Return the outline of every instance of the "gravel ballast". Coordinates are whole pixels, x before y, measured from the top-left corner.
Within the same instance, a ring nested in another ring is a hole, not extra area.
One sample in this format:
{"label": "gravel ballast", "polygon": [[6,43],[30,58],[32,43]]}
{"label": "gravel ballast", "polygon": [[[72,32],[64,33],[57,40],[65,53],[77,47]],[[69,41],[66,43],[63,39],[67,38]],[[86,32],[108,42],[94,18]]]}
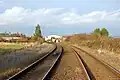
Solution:
{"label": "gravel ballast", "polygon": [[71,48],[65,45],[63,45],[64,52],[62,56],[61,60],[55,72],[52,77],[52,80],[86,80],[83,75],[84,73],[83,72],[83,68],[80,67],[80,64],[77,59]]}

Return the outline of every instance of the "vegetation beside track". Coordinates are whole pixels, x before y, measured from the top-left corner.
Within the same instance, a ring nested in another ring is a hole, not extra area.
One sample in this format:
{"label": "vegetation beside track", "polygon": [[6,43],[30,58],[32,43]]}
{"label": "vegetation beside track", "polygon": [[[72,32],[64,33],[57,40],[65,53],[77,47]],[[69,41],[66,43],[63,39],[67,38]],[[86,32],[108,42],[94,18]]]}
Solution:
{"label": "vegetation beside track", "polygon": [[12,51],[18,50],[23,48],[27,45],[24,44],[14,43],[4,43],[6,44],[2,43],[0,45],[0,54],[4,54],[9,53]]}
{"label": "vegetation beside track", "polygon": [[105,30],[103,29],[102,33],[98,30],[100,29],[96,30],[95,29],[94,33],[90,34],[76,34],[68,37],[65,42],[72,43],[73,44],[77,44],[81,46],[88,46],[89,48],[96,49],[102,49],[110,51],[114,53],[115,53],[119,54],[120,52],[120,38],[114,38],[107,35],[110,33],[107,32],[104,36],[100,34],[103,34]]}
{"label": "vegetation beside track", "polygon": [[44,44],[40,45],[37,45],[31,48],[32,47],[24,49],[17,51],[13,52],[10,54],[8,54],[0,55],[0,78],[5,77],[11,76],[9,75],[16,73],[14,72],[18,72],[21,68],[22,69],[26,66],[27,66],[38,59],[43,55],[54,49],[54,46],[51,44]]}

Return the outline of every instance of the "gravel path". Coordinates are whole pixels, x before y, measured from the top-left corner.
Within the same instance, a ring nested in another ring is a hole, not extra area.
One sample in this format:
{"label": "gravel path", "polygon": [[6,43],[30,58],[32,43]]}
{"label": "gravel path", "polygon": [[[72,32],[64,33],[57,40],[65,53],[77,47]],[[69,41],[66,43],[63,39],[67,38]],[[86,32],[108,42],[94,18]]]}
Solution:
{"label": "gravel path", "polygon": [[84,78],[86,76],[82,75],[85,73],[83,73],[83,69],[81,69],[80,65],[75,55],[71,49],[71,48],[65,45],[63,45],[64,51],[63,55],[61,59],[60,63],[57,68],[55,72],[52,77],[52,80],[88,80]]}

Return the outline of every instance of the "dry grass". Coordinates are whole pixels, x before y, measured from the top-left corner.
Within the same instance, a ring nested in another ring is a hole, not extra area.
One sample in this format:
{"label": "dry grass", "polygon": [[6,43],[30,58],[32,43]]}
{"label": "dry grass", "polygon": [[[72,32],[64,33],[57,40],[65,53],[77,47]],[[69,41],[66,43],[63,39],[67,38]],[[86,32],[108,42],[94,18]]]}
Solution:
{"label": "dry grass", "polygon": [[20,68],[13,68],[9,69],[4,72],[0,73],[1,78],[3,75],[4,77],[2,78],[8,77],[12,75],[21,70]]}
{"label": "dry grass", "polygon": [[69,38],[69,40],[66,40],[69,42],[80,45],[81,46],[88,46],[89,48],[98,49],[103,49],[108,50],[114,52],[118,54],[120,53],[120,39],[111,38],[98,36],[92,35],[81,34],[79,35],[74,35]]}
{"label": "dry grass", "polygon": [[0,54],[3,54],[1,55],[12,52],[13,51],[18,50],[24,48],[25,45],[16,43],[0,43]]}
{"label": "dry grass", "polygon": [[13,43],[15,44],[11,43],[9,44],[0,44],[0,48],[7,49],[19,49],[24,47],[24,45],[23,44]]}
{"label": "dry grass", "polygon": [[21,69],[22,69],[26,66],[27,66],[38,59],[42,56],[46,54],[50,51],[54,49],[54,46],[51,44],[40,44],[42,45],[37,45],[31,48],[25,48],[27,49],[11,52],[10,54],[6,54],[2,55],[0,53],[0,78],[4,76],[5,77],[9,76],[9,75],[18,71]]}

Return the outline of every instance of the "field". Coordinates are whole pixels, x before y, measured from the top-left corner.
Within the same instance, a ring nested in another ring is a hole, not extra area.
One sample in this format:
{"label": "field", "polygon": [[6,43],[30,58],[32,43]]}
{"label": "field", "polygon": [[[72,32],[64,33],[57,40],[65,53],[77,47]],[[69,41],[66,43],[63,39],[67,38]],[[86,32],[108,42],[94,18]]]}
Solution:
{"label": "field", "polygon": [[13,51],[19,50],[24,48],[29,45],[26,43],[27,44],[23,43],[0,43],[0,55],[8,54],[9,53]]}

